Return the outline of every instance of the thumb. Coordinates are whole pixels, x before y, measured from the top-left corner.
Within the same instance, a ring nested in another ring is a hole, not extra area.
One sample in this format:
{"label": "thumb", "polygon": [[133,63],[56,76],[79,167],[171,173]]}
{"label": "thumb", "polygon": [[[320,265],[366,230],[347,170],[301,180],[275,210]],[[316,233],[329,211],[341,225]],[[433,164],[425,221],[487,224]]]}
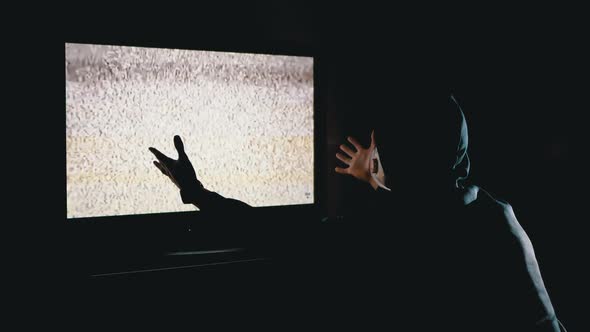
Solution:
{"label": "thumb", "polygon": [[175,147],[177,150],[179,155],[179,159],[188,159],[188,158],[184,150],[184,146],[182,141],[179,135],[175,135],[174,138],[174,143]]}
{"label": "thumb", "polygon": [[371,141],[370,148],[375,148],[376,145],[375,140],[374,134],[374,130],[372,130],[371,135]]}

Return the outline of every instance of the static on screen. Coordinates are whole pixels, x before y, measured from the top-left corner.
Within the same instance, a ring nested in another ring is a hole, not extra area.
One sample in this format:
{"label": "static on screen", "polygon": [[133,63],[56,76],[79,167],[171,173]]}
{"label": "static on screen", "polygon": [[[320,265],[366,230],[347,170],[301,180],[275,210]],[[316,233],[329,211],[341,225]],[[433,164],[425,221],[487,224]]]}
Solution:
{"label": "static on screen", "polygon": [[152,164],[154,157],[148,150],[151,145],[173,158],[178,158],[173,143],[173,135],[180,135],[200,181],[209,189],[228,197],[235,198],[257,207],[314,203],[313,118],[313,58],[306,57],[96,45],[67,43],[66,48],[66,136],[67,218],[144,214],[196,210],[194,206],[183,204],[176,186]]}

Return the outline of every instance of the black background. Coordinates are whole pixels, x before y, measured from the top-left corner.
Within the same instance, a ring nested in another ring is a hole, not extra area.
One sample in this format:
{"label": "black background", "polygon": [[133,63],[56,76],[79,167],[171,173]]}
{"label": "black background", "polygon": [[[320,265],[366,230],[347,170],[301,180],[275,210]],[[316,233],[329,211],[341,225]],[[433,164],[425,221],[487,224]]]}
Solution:
{"label": "black background", "polygon": [[349,107],[339,89],[360,83],[347,79],[347,71],[378,70],[379,66],[407,68],[434,68],[446,75],[467,117],[470,133],[470,154],[474,182],[511,203],[519,220],[532,240],[545,282],[558,316],[571,331],[582,330],[583,311],[581,290],[585,281],[583,275],[588,248],[585,231],[585,171],[583,160],[586,152],[584,114],[588,109],[587,59],[585,24],[573,9],[539,8],[489,8],[481,9],[447,8],[450,13],[444,13],[436,8],[426,8],[413,13],[411,20],[400,8],[384,8],[323,6],[290,1],[279,4],[269,3],[202,5],[159,9],[157,13],[145,14],[129,8],[86,15],[76,12],[69,15],[64,40],[110,41],[129,44],[163,44],[189,48],[232,44],[247,49],[249,45],[287,46],[311,49],[316,56],[317,94],[316,105],[327,121],[325,146],[320,151],[324,164],[320,174],[324,180],[325,214],[331,216],[346,214],[350,208],[363,203],[353,203],[354,193],[362,190],[360,183],[330,172],[336,164],[334,156],[338,146],[348,134],[368,137],[371,119],[357,117],[359,113],[373,114],[387,111],[387,95],[381,87],[374,97],[380,110],[360,110]]}

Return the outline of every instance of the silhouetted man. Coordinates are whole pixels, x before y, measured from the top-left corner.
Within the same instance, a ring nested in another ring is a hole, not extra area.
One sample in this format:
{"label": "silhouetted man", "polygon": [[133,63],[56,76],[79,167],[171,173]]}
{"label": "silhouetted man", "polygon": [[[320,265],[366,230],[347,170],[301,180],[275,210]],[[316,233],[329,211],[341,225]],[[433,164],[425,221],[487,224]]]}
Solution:
{"label": "silhouetted man", "polygon": [[[483,189],[469,182],[468,132],[464,115],[453,96],[433,95],[432,98],[410,97],[394,105],[393,121],[380,121],[371,137],[371,144],[366,148],[354,138],[348,138],[352,146],[342,144],[336,157],[345,165],[336,168],[336,172],[352,176],[371,185],[374,208],[361,214],[361,220],[357,220],[356,242],[342,253],[351,259],[330,273],[341,284],[346,300],[334,304],[342,316],[356,316],[390,323],[393,329],[471,331],[560,331],[560,325],[544,285],[530,240],[518,222],[510,204],[493,197]],[[180,158],[176,161],[151,148],[157,159],[154,164],[179,187],[183,203],[192,203],[204,211],[249,211],[247,203],[223,197],[204,188],[197,178],[179,137],[175,135],[174,142]]]}

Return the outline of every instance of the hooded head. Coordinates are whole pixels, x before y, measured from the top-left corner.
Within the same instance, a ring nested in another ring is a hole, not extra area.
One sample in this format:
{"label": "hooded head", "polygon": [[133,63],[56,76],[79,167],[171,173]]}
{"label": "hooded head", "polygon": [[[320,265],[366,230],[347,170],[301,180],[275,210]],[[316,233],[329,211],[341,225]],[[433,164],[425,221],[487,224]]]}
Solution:
{"label": "hooded head", "polygon": [[450,94],[441,94],[422,92],[406,93],[398,100],[392,101],[389,113],[380,120],[375,132],[376,141],[383,167],[386,173],[386,183],[393,190],[429,192],[455,191],[463,189],[463,183],[469,175],[470,164],[467,152],[468,142],[468,132],[465,117],[456,99]]}

